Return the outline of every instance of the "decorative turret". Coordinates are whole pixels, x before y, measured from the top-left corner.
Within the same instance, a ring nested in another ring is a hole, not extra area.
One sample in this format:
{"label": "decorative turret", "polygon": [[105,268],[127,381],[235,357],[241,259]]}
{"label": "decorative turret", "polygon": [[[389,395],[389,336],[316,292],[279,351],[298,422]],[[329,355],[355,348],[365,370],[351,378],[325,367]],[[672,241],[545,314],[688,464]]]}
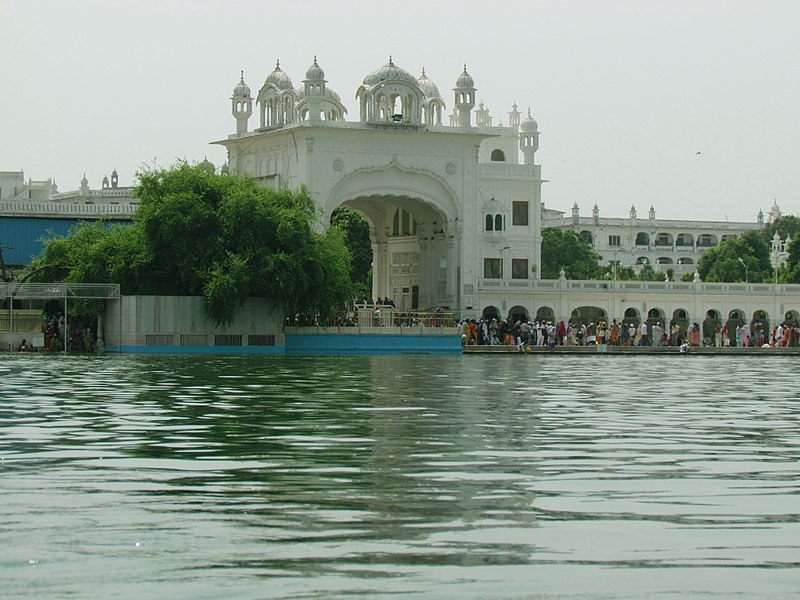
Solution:
{"label": "decorative turret", "polygon": [[326,86],[325,74],[322,68],[318,65],[316,56],[314,56],[314,62],[308,69],[306,73],[306,77],[303,82],[306,101],[308,108],[309,122],[314,123],[321,122],[322,103],[325,96]]}
{"label": "decorative turret", "polygon": [[649,208],[648,218],[651,220],[655,220],[656,216],[654,207],[651,204],[650,210]]}
{"label": "decorative turret", "polygon": [[578,225],[580,216],[579,211],[579,207],[577,203],[578,202],[575,202],[572,207],[572,218],[573,224],[574,224]]}
{"label": "decorative turret", "polygon": [[593,220],[595,225],[599,225],[600,212],[599,209],[598,205],[595,203],[593,207],[592,216],[593,214]]}
{"label": "decorative turret", "polygon": [[109,187],[109,180],[107,176],[104,176],[102,182],[102,186],[101,184],[102,189],[108,189]]}
{"label": "decorative turret", "polygon": [[531,115],[530,107],[527,116],[521,124],[519,135],[519,145],[524,157],[524,164],[529,165],[534,165],[534,156],[539,147],[539,136],[538,125]]}
{"label": "decorative turret", "polygon": [[637,213],[636,209],[634,205],[633,204],[630,208],[629,215],[630,219],[636,219],[637,217]]}
{"label": "decorative turret", "polygon": [[475,105],[475,94],[476,90],[473,78],[469,75],[465,63],[463,72],[457,80],[454,89],[454,105],[458,112],[458,127],[471,127],[471,112]]}
{"label": "decorative turret", "polygon": [[509,126],[518,128],[520,124],[520,116],[521,114],[518,109],[516,102],[513,103],[512,110],[508,113],[509,117]]}
{"label": "decorative turret", "polygon": [[118,186],[119,179],[118,174],[116,169],[115,168],[112,172],[111,179],[111,188],[115,190]]}
{"label": "decorative turret", "polygon": [[769,213],[769,223],[775,223],[779,219],[780,219],[782,215],[781,210],[775,199]]}
{"label": "decorative turret", "polygon": [[249,118],[252,114],[252,98],[250,89],[244,81],[242,70],[240,81],[235,87],[231,98],[232,106],[232,113],[236,121],[236,134],[242,134],[247,132]]}
{"label": "decorative turret", "polygon": [[88,181],[86,177],[85,172],[81,181],[79,193],[80,196],[89,196],[89,190]]}

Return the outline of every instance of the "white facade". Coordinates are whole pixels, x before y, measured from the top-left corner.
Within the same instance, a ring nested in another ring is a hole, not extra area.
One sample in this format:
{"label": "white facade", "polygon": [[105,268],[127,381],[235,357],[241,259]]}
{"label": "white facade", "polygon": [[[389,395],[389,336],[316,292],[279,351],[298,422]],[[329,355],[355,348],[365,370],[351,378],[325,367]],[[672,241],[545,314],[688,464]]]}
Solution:
{"label": "white facade", "polygon": [[[597,205],[593,207],[592,216],[581,216],[577,202],[572,208],[571,217],[560,211],[548,209],[543,210],[542,226],[575,231],[602,257],[600,265],[610,265],[616,261],[617,266],[639,269],[646,264],[652,265],[657,272],[665,273],[669,269],[673,270],[677,278],[686,273],[695,273],[697,262],[704,252],[726,240],[735,238],[747,232],[761,229],[765,225],[762,212],[753,223],[742,222],[674,220],[657,219],[653,206],[646,215],[639,215],[633,206],[627,218],[617,218],[601,217]],[[780,209],[774,204],[768,218],[770,222],[780,217]]]}
{"label": "white facade", "polygon": [[37,202],[49,200],[53,194],[57,192],[57,187],[55,183],[52,179],[36,181],[29,178],[26,183],[23,171],[0,171],[0,201],[4,202],[29,201]]}
{"label": "white facade", "polygon": [[236,133],[218,142],[227,148],[230,172],[250,175],[269,187],[308,188],[321,208],[325,224],[338,206],[346,206],[362,214],[369,222],[373,247],[373,297],[392,297],[399,309],[446,307],[466,316],[477,315],[484,302],[481,295],[482,280],[527,282],[535,278],[540,266],[541,168],[533,162],[539,143],[538,126],[530,115],[522,121],[515,105],[509,115],[508,126],[493,125],[487,109],[480,107],[473,125],[476,87],[465,66],[453,85],[454,114],[448,125],[442,124],[446,103],[427,73],[416,78],[392,61],[368,74],[356,92],[358,121],[344,121],[347,109],[329,85],[315,57],[299,89],[278,66],[266,79],[256,98],[258,118],[255,130],[249,130],[253,99],[242,77],[231,98]]}

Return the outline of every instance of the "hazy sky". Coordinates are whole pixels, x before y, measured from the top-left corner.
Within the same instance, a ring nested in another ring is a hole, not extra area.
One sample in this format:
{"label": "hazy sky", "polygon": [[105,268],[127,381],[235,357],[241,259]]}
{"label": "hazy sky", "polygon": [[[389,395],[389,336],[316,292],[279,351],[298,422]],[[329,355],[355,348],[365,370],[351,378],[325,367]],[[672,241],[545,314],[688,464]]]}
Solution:
{"label": "hazy sky", "polygon": [[61,191],[76,189],[84,172],[93,188],[116,167],[123,185],[131,184],[141,164],[171,165],[176,159],[224,161],[224,148],[207,144],[236,130],[229,99],[242,69],[254,96],[277,60],[298,87],[315,55],[355,121],[359,116],[354,94],[363,77],[389,59],[417,76],[424,66],[452,111],[452,87],[465,62],[476,83],[477,95],[503,123],[514,100],[524,113],[529,106],[542,131],[537,161],[543,168],[545,206],[567,211],[576,201],[587,216],[596,202],[603,216],[626,216],[632,203],[642,216],[652,204],[660,218],[752,221],[776,199],[784,213],[800,215],[800,4],[797,0],[727,1],[576,0],[483,2],[438,0],[389,2],[138,0],[68,1],[0,0],[2,93],[0,97],[0,170],[24,170],[27,179],[55,177]]}

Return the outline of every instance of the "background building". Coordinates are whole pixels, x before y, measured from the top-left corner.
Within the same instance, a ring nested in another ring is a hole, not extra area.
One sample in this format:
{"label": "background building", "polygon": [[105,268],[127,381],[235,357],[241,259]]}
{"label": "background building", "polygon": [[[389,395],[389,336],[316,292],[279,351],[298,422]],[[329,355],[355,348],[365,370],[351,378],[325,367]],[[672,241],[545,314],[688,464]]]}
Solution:
{"label": "background building", "polygon": [[[651,206],[646,215],[639,215],[635,207],[631,207],[628,218],[601,217],[597,204],[593,207],[591,216],[581,216],[579,206],[575,202],[569,217],[563,211],[543,209],[542,226],[577,232],[602,257],[601,264],[633,267],[638,270],[648,263],[658,272],[664,273],[672,268],[676,277],[695,271],[698,260],[706,250],[746,232],[761,229],[764,225],[764,216],[761,212],[753,223],[720,221],[714,222],[657,219],[655,209]],[[781,216],[780,208],[774,203],[767,220],[772,222]]]}

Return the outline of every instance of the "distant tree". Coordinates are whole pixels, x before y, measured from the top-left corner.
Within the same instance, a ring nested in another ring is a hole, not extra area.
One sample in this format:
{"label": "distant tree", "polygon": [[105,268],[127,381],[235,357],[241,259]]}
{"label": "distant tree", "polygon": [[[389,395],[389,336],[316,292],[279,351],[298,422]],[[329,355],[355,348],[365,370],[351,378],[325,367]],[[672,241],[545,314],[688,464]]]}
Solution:
{"label": "distant tree", "polygon": [[372,281],[372,263],[373,257],[369,226],[368,222],[358,213],[345,207],[339,207],[332,212],[331,219],[331,226],[336,227],[344,232],[346,244],[352,256],[352,262],[350,270],[350,278],[356,288],[356,296],[365,298],[371,295]]}
{"label": "distant tree", "polygon": [[106,228],[101,224],[79,226],[64,238],[49,239],[33,267],[46,264],[55,266],[36,275],[39,281],[118,282],[125,294],[203,295],[210,319],[219,325],[229,323],[248,296],[266,297],[277,309],[292,313],[326,313],[353,295],[349,276],[351,259],[342,230],[333,227],[321,234],[314,229],[319,215],[307,191],[278,191],[259,187],[253,180],[242,177],[215,175],[202,167],[182,164],[167,170],[157,169],[140,173],[136,192],[141,204],[132,225]]}
{"label": "distant tree", "polygon": [[759,232],[762,238],[767,244],[771,244],[776,231],[784,242],[789,235],[793,239],[800,234],[800,217],[789,215],[785,215],[771,223],[766,224]]}
{"label": "distant tree", "polygon": [[570,279],[590,279],[599,278],[604,270],[597,264],[601,257],[592,250],[591,246],[576,233],[570,230],[563,231],[555,228],[543,228],[542,233],[542,244],[541,248],[542,264],[541,275],[543,279],[557,279],[562,268],[565,272],[565,276]]}
{"label": "distant tree", "polygon": [[786,283],[800,283],[800,234],[797,236],[793,235],[788,248],[788,257],[785,266],[780,274],[780,281]]}
{"label": "distant tree", "polygon": [[725,241],[715,247],[708,249],[700,258],[697,265],[697,271],[703,281],[716,282],[743,282],[747,279],[751,282],[770,282],[775,275],[770,261],[770,248],[763,236],[761,231],[749,231],[734,239]]}

